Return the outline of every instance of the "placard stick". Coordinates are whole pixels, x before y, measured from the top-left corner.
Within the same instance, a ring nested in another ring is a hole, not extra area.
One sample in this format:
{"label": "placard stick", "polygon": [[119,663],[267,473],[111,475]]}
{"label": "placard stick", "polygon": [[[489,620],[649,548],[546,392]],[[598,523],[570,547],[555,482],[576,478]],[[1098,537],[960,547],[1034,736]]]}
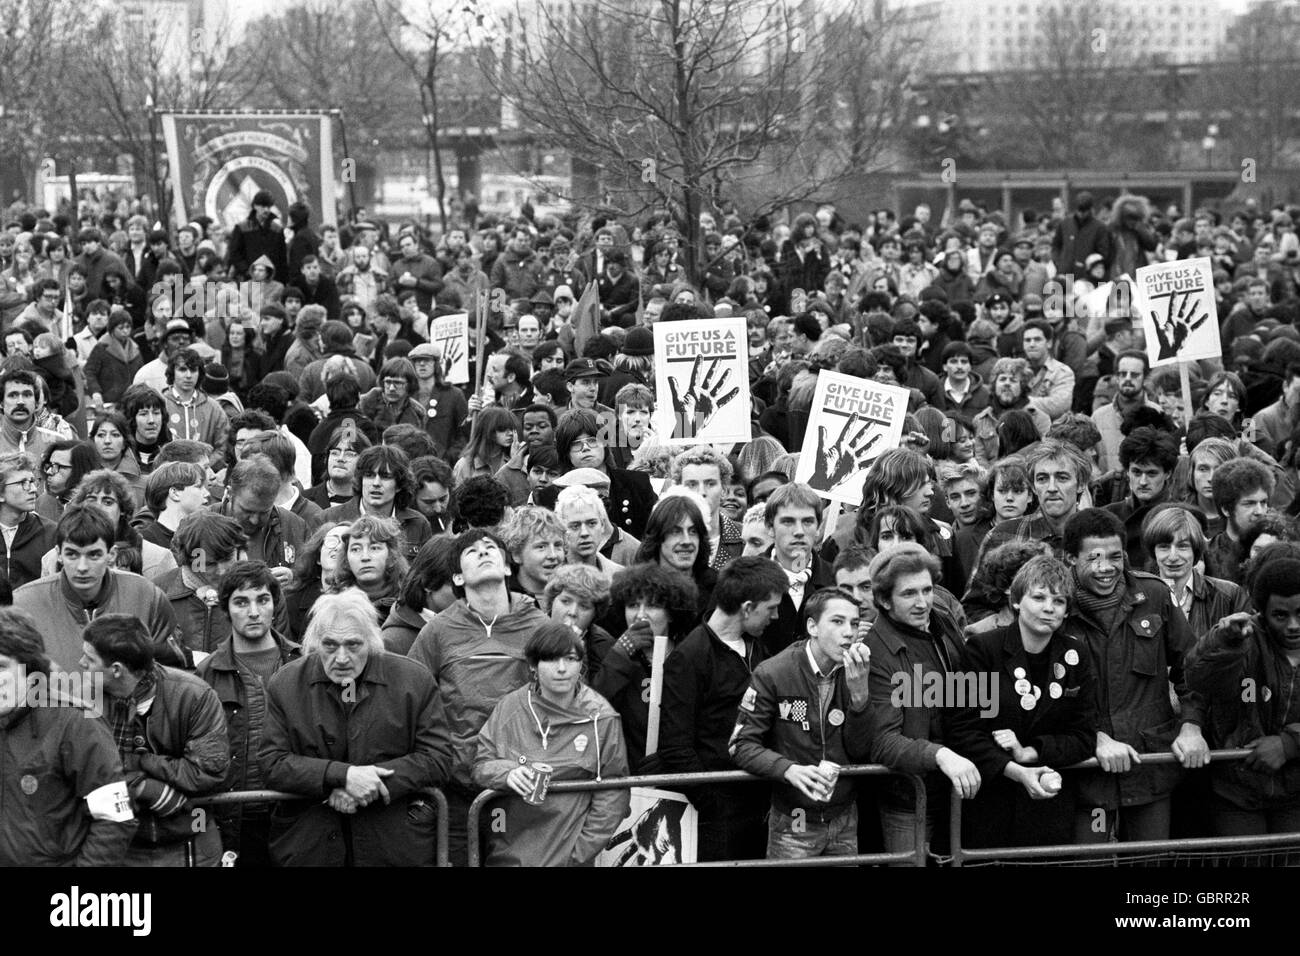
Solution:
{"label": "placard stick", "polygon": [[1192,406],[1191,390],[1189,374],[1188,361],[1179,361],[1179,367],[1185,427],[1190,424],[1194,413]]}
{"label": "placard stick", "polygon": [[824,518],[825,523],[823,531],[822,540],[823,544],[830,539],[836,528],[842,509],[842,504],[837,500],[831,500],[825,509]]}
{"label": "placard stick", "polygon": [[489,293],[480,290],[476,295],[476,304],[475,313],[477,324],[475,384],[475,394],[479,394],[482,389],[486,366],[485,348],[486,338],[487,308]]}
{"label": "placard stick", "polygon": [[657,752],[659,737],[664,665],[667,654],[668,637],[663,635],[653,637],[652,666],[646,741],[646,755],[649,756]]}

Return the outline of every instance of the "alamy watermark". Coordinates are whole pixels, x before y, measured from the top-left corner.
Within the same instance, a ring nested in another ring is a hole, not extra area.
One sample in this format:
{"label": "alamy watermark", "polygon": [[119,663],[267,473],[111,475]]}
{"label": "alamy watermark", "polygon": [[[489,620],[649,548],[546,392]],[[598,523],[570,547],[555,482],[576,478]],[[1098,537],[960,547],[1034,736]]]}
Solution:
{"label": "alamy watermark", "polygon": [[49,674],[38,671],[29,672],[24,665],[0,673],[0,713],[22,707],[35,708],[81,706],[87,718],[98,718],[104,715],[104,680],[102,674],[77,671],[52,670]]}
{"label": "alamy watermark", "polygon": [[891,705],[897,708],[911,707],[944,708],[978,708],[981,718],[993,718],[999,714],[999,700],[998,696],[999,674],[995,672],[979,671],[953,672],[926,671],[919,663],[910,672],[900,671],[892,675]]}

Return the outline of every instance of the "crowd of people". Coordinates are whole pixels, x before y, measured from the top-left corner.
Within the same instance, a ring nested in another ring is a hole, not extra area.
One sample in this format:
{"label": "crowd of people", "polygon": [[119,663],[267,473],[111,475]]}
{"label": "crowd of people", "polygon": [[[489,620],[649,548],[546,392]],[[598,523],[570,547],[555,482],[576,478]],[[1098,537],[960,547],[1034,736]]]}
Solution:
{"label": "crowd of people", "polygon": [[[475,838],[488,865],[592,865],[629,812],[626,787],[547,790],[552,783],[745,769],[758,780],[690,785],[701,861],[910,851],[921,828],[935,856],[948,847],[949,800],[963,800],[964,844],[988,847],[1300,831],[1300,497],[1296,497],[1300,423],[1300,209],[1159,210],[1129,195],[1005,219],[974,203],[848,223],[831,204],[781,220],[744,221],[729,207],[701,216],[697,251],[667,214],[633,224],[588,217],[477,219],[436,235],[414,223],[313,226],[311,209],[260,194],[231,230],[204,218],[169,232],[138,215],[71,218],[18,207],[0,233],[0,526],[4,547],[0,644],[0,863],[111,865],[432,865],[439,797],[446,797],[452,862],[465,865]],[[747,318],[752,439],[733,446],[669,445],[653,429],[655,323],[738,315]],[[910,397],[901,446],[875,450],[856,507],[834,508],[794,477],[820,370],[901,386]],[[1146,263],[1203,256],[1213,259],[1224,356],[1192,365],[1189,409],[1175,368],[1151,371],[1137,314],[1113,292]],[[459,346],[430,342],[433,319],[475,309],[479,292],[495,303],[468,339],[472,386],[447,382]],[[602,330],[583,336],[573,313],[587,283],[596,282]],[[664,829],[637,828],[634,857],[646,863],[670,853]],[[202,804],[216,793],[277,789],[293,799]],[[468,808],[483,789],[502,791],[476,835]],[[881,779],[840,775],[840,767],[870,761],[898,773]],[[661,696],[651,701],[654,646],[666,637]],[[1246,760],[1210,760],[1211,750],[1247,748]],[[928,791],[919,820],[914,776]]]}

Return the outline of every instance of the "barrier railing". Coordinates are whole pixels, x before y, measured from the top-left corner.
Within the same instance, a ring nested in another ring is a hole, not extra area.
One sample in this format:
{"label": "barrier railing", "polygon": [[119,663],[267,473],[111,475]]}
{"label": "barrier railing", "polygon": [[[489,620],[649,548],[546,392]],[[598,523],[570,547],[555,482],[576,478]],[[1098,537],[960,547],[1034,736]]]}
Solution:
{"label": "barrier railing", "polygon": [[[968,849],[962,846],[962,806],[966,801],[954,799],[950,801],[950,849],[952,866],[960,867],[968,863],[989,862],[1010,862],[1020,860],[1051,860],[1065,858],[1099,858],[1150,853],[1166,853],[1248,849],[1266,849],[1272,847],[1300,848],[1300,833],[1225,837],[1176,838],[1160,840],[1105,842],[1093,844],[1060,844],[1036,846]],[[1177,757],[1172,753],[1141,754],[1141,763],[1138,769],[1177,762]],[[1249,749],[1211,751],[1211,762],[1243,759],[1253,753]],[[1060,769],[1065,771],[1096,770],[1100,767],[1096,758],[1091,759]]]}
{"label": "barrier railing", "polygon": [[[880,765],[856,765],[841,768],[840,775],[867,777],[900,776],[912,782],[916,796],[913,847],[908,852],[863,854],[790,860],[750,860],[718,861],[677,865],[754,867],[773,866],[817,866],[910,864],[925,867],[927,856],[925,829],[927,797],[924,779],[918,775],[901,773]],[[651,775],[587,781],[556,781],[549,786],[549,794],[559,793],[656,787],[677,790],[703,785],[727,783],[765,783],[770,785],[773,781],[741,771]],[[481,867],[479,828],[482,809],[492,801],[515,794],[511,791],[484,790],[471,802],[468,812],[468,866]]]}
{"label": "barrier railing", "polygon": [[[300,795],[271,790],[252,790],[248,791],[231,791],[192,799],[189,804],[199,807],[216,807],[255,803],[264,803],[284,801],[300,801],[307,799]],[[436,813],[435,838],[436,842],[435,865],[439,867],[450,867],[449,848],[449,809],[447,799],[440,788],[427,788],[418,792],[433,802]]]}

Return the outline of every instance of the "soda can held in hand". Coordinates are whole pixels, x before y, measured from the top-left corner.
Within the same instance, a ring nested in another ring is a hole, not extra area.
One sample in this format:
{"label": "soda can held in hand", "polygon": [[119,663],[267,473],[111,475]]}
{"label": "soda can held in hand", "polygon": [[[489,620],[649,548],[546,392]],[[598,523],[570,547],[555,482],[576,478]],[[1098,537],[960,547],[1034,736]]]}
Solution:
{"label": "soda can held in hand", "polygon": [[531,805],[539,805],[543,804],[548,792],[553,769],[551,765],[544,763],[536,762],[530,765],[534,773],[533,787],[529,795],[524,798],[525,802]]}
{"label": "soda can held in hand", "polygon": [[1060,792],[1062,788],[1062,777],[1057,771],[1051,771],[1040,776],[1039,781],[1041,788],[1050,793],[1055,794]]}
{"label": "soda can held in hand", "polygon": [[841,768],[841,765],[827,760],[822,760],[818,766],[818,770],[829,778],[827,793],[824,798],[825,802],[829,802],[832,798]]}

